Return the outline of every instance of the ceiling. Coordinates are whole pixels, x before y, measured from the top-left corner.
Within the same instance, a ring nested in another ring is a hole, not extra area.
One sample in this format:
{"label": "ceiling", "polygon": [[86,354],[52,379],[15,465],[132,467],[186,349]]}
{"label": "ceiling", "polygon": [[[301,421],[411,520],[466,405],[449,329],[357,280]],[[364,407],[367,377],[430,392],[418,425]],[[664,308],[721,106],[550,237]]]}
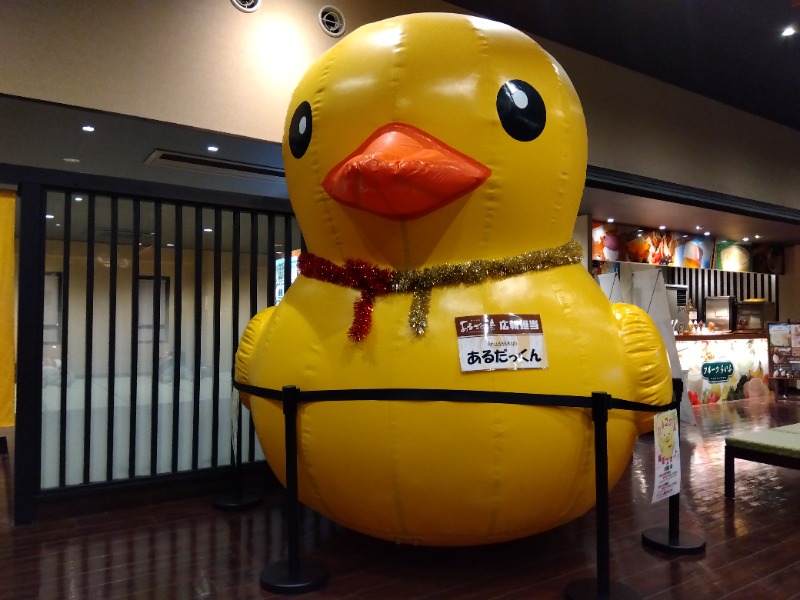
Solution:
{"label": "ceiling", "polygon": [[[512,0],[451,0],[452,4],[509,24],[521,29],[763,117],[800,131],[800,33],[788,38],[779,35],[783,27],[792,23],[800,30],[800,0],[686,0],[668,4],[626,0],[541,0],[522,3]],[[279,144],[144,119],[0,95],[0,163],[70,171],[287,199]],[[713,224],[713,235],[731,240],[759,234],[772,243],[795,245],[800,238],[800,218],[792,222],[759,219],[596,189],[587,189],[580,212],[601,220],[612,215],[619,222],[655,228],[667,221],[672,229],[692,232],[695,226]],[[228,162],[222,169],[174,162],[169,166],[147,161],[159,150]],[[80,130],[89,121],[96,129],[89,135]],[[219,151],[210,155],[207,146],[218,145]],[[79,158],[79,163],[65,163],[64,158]]]}
{"label": "ceiling", "polygon": [[[670,2],[655,2],[638,0],[536,0],[525,2],[514,0],[447,0],[452,4],[679,87],[768,119],[800,131],[800,0],[674,0]],[[780,34],[790,24],[799,32],[786,38]]]}

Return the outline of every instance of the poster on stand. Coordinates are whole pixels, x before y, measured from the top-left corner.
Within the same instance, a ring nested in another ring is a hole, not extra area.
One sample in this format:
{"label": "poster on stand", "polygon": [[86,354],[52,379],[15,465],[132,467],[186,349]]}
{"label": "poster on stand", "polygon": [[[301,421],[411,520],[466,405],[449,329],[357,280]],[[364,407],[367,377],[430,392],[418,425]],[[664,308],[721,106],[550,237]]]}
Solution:
{"label": "poster on stand", "polygon": [[678,419],[676,409],[654,415],[655,453],[655,482],[652,502],[654,503],[680,492],[681,475]]}

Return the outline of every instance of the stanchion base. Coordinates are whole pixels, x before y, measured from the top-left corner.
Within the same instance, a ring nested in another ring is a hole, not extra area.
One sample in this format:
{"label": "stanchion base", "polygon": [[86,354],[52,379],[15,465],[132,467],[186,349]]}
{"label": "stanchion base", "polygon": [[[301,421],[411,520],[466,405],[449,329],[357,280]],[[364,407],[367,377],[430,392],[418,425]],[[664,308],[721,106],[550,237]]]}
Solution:
{"label": "stanchion base", "polygon": [[246,510],[255,507],[262,503],[263,499],[263,495],[257,492],[234,492],[221,495],[214,498],[213,503],[214,508],[222,510],[235,511]]}
{"label": "stanchion base", "polygon": [[599,592],[597,579],[582,579],[569,583],[565,591],[565,597],[569,600],[592,600],[596,599],[609,600],[641,600],[642,597],[634,590],[628,586],[615,582],[610,582],[610,593],[606,595]]}
{"label": "stanchion base", "polygon": [[679,554],[688,554],[705,552],[706,542],[700,537],[688,532],[683,531],[679,531],[677,537],[670,538],[668,527],[655,527],[643,531],[642,536],[642,542],[644,546],[661,551]]}
{"label": "stanchion base", "polygon": [[262,570],[260,577],[260,584],[262,589],[275,593],[284,594],[298,594],[313,591],[326,585],[329,578],[329,571],[323,562],[310,558],[300,558],[296,571],[291,578],[289,572],[289,560],[283,560],[271,564]]}

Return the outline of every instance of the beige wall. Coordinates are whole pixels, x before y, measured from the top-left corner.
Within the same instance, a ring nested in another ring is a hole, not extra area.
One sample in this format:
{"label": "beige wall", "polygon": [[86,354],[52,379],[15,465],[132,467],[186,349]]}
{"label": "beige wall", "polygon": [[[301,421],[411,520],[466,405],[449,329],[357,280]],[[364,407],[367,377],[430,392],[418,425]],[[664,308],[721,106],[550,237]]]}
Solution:
{"label": "beige wall", "polygon": [[[131,115],[271,141],[280,141],[287,103],[293,87],[308,64],[335,42],[317,25],[317,13],[324,3],[305,0],[268,0],[253,14],[242,13],[225,0],[175,0],[163,2],[112,2],[97,0],[61,0],[40,5],[21,2],[4,2],[0,24],[0,92]],[[583,102],[589,130],[589,164],[800,209],[800,133],[544,40],[539,40],[563,65],[573,80]],[[458,9],[438,0],[382,1],[344,0],[334,3],[345,13],[349,32],[361,24],[405,12]]]}
{"label": "beige wall", "polygon": [[800,245],[785,249],[785,265],[786,267],[785,274],[779,278],[779,301],[780,311],[779,318],[782,320],[790,320],[793,322],[800,322]]}

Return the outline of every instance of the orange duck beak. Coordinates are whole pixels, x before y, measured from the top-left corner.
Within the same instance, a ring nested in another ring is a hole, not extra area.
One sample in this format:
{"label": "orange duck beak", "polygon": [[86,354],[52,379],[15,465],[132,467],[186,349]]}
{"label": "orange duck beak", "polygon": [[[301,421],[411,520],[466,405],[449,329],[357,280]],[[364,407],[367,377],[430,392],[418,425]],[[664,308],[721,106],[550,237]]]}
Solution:
{"label": "orange duck beak", "polygon": [[421,130],[408,124],[392,123],[378,129],[353,153],[330,170],[322,184],[328,195],[341,204],[361,209],[380,216],[397,220],[411,220],[429,213],[476,189],[490,176],[491,170],[477,161],[459,152]]}

